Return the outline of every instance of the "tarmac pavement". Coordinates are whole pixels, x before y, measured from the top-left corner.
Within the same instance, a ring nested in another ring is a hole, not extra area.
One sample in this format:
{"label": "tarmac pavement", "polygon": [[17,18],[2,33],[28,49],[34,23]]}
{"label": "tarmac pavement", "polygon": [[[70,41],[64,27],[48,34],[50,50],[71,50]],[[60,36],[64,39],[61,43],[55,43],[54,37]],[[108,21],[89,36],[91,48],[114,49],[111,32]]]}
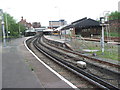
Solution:
{"label": "tarmac pavement", "polygon": [[20,48],[23,44],[23,40],[24,42],[25,38],[19,38],[14,40],[13,40],[9,42],[7,42],[7,46],[2,48],[2,52],[1,51],[0,53],[2,53],[2,84],[2,88],[42,88],[42,86],[39,80],[34,73],[34,72],[31,71],[27,64],[25,64],[25,62],[22,52],[21,54],[21,50],[24,50]]}

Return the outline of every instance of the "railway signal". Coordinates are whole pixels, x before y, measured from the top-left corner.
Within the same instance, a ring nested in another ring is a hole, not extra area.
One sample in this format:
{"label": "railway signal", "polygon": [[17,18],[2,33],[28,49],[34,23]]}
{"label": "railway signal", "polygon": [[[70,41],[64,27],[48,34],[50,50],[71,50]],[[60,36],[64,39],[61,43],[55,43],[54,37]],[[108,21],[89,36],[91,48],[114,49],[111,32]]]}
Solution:
{"label": "railway signal", "polygon": [[105,18],[104,17],[100,17],[100,20],[102,28],[102,33],[101,42],[102,54],[104,54],[104,28],[105,24],[104,26],[105,20]]}

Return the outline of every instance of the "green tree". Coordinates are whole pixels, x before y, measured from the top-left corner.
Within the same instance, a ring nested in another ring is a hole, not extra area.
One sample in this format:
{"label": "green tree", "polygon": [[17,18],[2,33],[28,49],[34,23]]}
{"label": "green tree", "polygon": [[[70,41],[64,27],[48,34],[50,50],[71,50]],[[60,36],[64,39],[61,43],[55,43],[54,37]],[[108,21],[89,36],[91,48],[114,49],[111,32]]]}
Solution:
{"label": "green tree", "polygon": [[19,31],[18,24],[17,25],[16,21],[10,14],[6,13],[4,13],[4,19],[5,25],[6,35],[9,31],[10,32],[9,37],[11,36],[12,37],[17,37],[19,34],[18,29]]}
{"label": "green tree", "polygon": [[115,12],[111,12],[111,14],[109,14],[109,20],[113,20],[120,19],[120,12],[116,11]]}
{"label": "green tree", "polygon": [[[10,32],[9,37],[18,37],[21,31],[23,33],[25,29],[25,26],[22,25],[16,22],[16,21],[10,14],[6,13],[4,13],[4,17],[5,27],[6,33],[7,33]],[[6,23],[6,19],[7,21],[7,26]],[[6,35],[7,35],[8,34],[6,34]]]}
{"label": "green tree", "polygon": [[22,24],[19,23],[19,29],[22,35],[24,35],[24,33],[26,29],[26,27]]}

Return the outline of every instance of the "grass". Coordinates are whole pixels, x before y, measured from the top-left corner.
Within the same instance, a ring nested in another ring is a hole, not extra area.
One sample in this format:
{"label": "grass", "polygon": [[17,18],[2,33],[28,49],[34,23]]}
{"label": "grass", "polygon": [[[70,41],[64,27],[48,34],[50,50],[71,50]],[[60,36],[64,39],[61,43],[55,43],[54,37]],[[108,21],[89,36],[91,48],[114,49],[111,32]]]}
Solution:
{"label": "grass", "polygon": [[106,51],[105,51],[103,55],[101,51],[97,51],[99,52],[96,52],[97,56],[103,58],[111,59],[114,60],[118,60],[118,54],[117,53],[113,53]]}
{"label": "grass", "polygon": [[[105,48],[104,54],[102,54],[101,47],[101,46],[99,42],[95,43],[97,42],[87,41],[88,42],[77,40],[73,40],[75,41],[70,42],[71,46],[73,47],[75,51],[80,51],[84,49],[95,50],[100,50],[98,52],[94,52],[97,54],[97,57],[109,59],[115,60],[119,60],[118,57],[118,46],[116,45],[109,44],[105,43],[105,47],[104,50]],[[86,52],[91,55],[94,53],[92,52]]]}
{"label": "grass", "polygon": [[100,50],[98,52],[94,52],[96,53],[98,57],[109,59],[116,60],[118,60],[118,48],[112,45],[110,46],[106,45],[104,49],[105,49],[104,54],[102,52],[100,47],[91,46],[89,49],[92,50]]}
{"label": "grass", "polygon": [[[119,35],[118,32],[111,32],[110,31],[109,36],[114,37],[120,37],[120,33]],[[105,32],[105,36],[107,36],[107,32]]]}

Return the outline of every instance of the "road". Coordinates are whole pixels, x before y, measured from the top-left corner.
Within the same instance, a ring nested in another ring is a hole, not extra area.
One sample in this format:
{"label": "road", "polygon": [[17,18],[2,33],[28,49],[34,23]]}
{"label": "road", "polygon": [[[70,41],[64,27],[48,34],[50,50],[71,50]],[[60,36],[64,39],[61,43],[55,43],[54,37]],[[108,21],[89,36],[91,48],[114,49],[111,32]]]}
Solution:
{"label": "road", "polygon": [[2,88],[42,88],[42,86],[39,80],[35,74],[34,75],[34,71],[33,73],[30,68],[25,62],[23,53],[21,53],[25,50],[22,48],[20,48],[24,46],[23,41],[26,39],[24,38],[19,38],[14,40],[13,40],[9,42],[7,42],[7,46],[2,48],[2,52],[1,51],[0,53],[2,53],[2,84]]}

